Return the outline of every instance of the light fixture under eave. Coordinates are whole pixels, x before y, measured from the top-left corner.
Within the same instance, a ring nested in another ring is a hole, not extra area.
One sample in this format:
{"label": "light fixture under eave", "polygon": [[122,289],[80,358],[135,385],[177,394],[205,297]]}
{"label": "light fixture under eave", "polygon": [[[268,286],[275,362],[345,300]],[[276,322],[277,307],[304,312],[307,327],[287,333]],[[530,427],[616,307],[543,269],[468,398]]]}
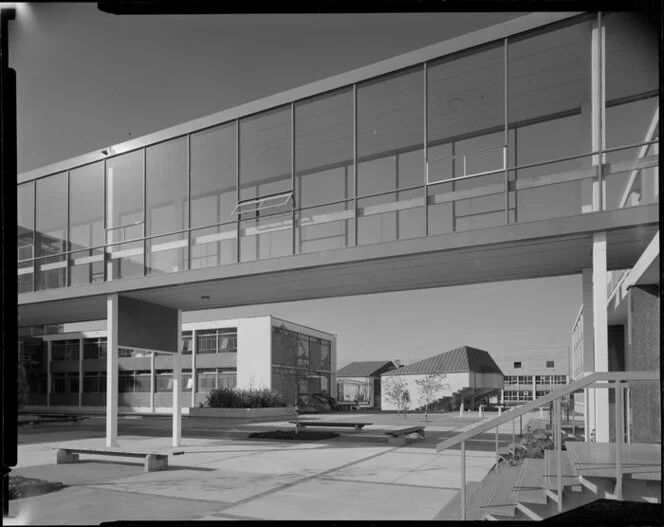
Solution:
{"label": "light fixture under eave", "polygon": [[451,99],[448,103],[448,107],[455,110],[459,110],[463,108],[464,102],[463,98],[457,97],[456,97]]}
{"label": "light fixture under eave", "polygon": [[201,296],[201,300],[210,300],[210,297],[206,295],[202,295],[204,296]]}

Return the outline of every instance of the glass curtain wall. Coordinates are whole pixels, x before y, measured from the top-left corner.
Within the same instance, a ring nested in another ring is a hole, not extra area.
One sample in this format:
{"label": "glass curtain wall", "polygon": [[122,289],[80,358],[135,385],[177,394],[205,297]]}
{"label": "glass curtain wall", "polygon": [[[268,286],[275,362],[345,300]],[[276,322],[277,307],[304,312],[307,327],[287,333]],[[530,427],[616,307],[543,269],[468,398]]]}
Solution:
{"label": "glass curtain wall", "polygon": [[19,291],[23,292],[250,261],[570,216],[598,210],[658,203],[659,84],[657,27],[637,12],[584,15],[468,49],[149,146],[18,186]]}

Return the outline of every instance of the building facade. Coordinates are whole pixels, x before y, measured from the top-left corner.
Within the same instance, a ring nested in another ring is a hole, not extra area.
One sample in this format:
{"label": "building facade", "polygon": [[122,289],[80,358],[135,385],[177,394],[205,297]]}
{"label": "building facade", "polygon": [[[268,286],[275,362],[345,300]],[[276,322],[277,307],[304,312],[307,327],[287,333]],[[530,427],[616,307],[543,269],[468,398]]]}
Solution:
{"label": "building facade", "polygon": [[[336,336],[274,317],[269,316],[217,321],[189,322],[182,325],[182,361],[180,403],[184,410],[204,404],[208,393],[215,388],[267,388],[281,392],[288,404],[294,404],[296,393],[336,393],[335,371]],[[27,410],[45,409],[102,411],[106,403],[106,378],[107,338],[103,322],[69,324],[48,330],[37,337],[25,328],[19,342],[19,358],[26,368],[29,389]],[[173,373],[172,355],[121,347],[119,351],[118,403],[126,411],[155,412],[172,412]],[[285,346],[279,334],[288,331],[292,338]]]}
{"label": "building facade", "polygon": [[567,348],[558,348],[556,349],[533,349],[499,353],[492,355],[505,375],[504,388],[500,394],[500,404],[508,406],[517,406],[545,395],[554,389],[569,383],[569,354]]}
{"label": "building facade", "polygon": [[[637,12],[533,13],[304,86],[19,175],[17,189],[19,324],[25,326],[107,319],[108,445],[116,439],[119,347],[130,347],[172,354],[174,371],[180,371],[181,314],[197,310],[584,273],[584,308],[584,373],[608,371],[607,270],[631,268],[659,227],[659,44],[657,23]],[[597,441],[609,440],[609,399],[598,390],[597,420]],[[63,374],[70,391],[76,343],[64,344]],[[305,387],[297,358],[277,374],[296,378],[298,387]],[[270,359],[253,375],[266,385],[272,383]],[[295,337],[282,333],[279,338],[292,350]],[[179,384],[175,378],[173,394],[178,401]],[[139,328],[130,314],[141,313]],[[147,357],[121,357],[144,362]]]}
{"label": "building facade", "polygon": [[468,408],[473,408],[477,398],[488,397],[503,388],[503,373],[487,351],[468,346],[464,346],[387,372],[381,375],[382,391],[381,409],[386,410],[396,410],[398,406],[390,387],[396,383],[402,383],[403,389],[408,392],[410,409],[422,409],[427,403],[426,397],[420,384],[425,377],[432,376],[439,386],[432,393],[433,397],[430,402],[445,399],[451,399],[456,393]]}
{"label": "building facade", "polygon": [[393,361],[360,361],[350,363],[337,371],[337,397],[340,402],[353,402],[360,406],[374,408],[381,408],[381,375],[398,367]]}

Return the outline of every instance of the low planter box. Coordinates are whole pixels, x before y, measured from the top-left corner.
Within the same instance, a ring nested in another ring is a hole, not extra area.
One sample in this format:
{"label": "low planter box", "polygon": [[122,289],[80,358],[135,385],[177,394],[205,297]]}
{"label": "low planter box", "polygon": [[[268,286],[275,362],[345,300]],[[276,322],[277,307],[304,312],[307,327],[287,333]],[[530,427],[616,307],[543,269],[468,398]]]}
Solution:
{"label": "low planter box", "polygon": [[201,408],[192,408],[189,409],[189,417],[205,417],[223,419],[265,420],[272,420],[286,418],[293,418],[295,414],[295,407],[257,408],[209,408],[205,407]]}

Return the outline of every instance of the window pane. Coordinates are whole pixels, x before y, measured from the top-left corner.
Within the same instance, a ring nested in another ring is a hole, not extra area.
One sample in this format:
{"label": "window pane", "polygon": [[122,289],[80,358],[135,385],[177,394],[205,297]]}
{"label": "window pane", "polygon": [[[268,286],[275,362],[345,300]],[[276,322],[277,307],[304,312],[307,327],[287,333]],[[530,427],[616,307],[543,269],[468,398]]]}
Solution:
{"label": "window pane", "polygon": [[[502,43],[480,50],[473,50],[432,63],[428,66],[427,77],[427,94],[428,98],[427,111],[428,147],[449,142],[456,138],[485,135],[504,129],[504,51]],[[500,146],[504,144],[504,138],[497,136],[489,146]],[[428,159],[432,159],[431,152]]]}
{"label": "window pane", "polygon": [[109,256],[107,274],[112,279],[118,279],[142,276],[144,275],[144,241],[137,241],[135,242],[124,243],[113,245],[108,248]]}
{"label": "window pane", "polygon": [[202,226],[226,222],[234,219],[231,214],[237,202],[236,185],[236,123],[230,123],[191,135],[191,212],[191,218],[192,226]]}
{"label": "window pane", "polygon": [[148,240],[147,245],[146,274],[169,273],[185,270],[187,266],[186,264],[188,247],[188,242],[186,234],[182,233],[169,236],[164,236],[155,238]]}
{"label": "window pane", "polygon": [[36,286],[37,290],[44,290],[65,287],[66,270],[67,260],[65,255],[49,257],[35,260],[37,269],[36,282]]}
{"label": "window pane", "polygon": [[240,121],[240,182],[241,186],[240,199],[258,197],[258,184],[270,182],[275,183],[270,191],[261,188],[260,193],[272,193],[288,191],[292,190],[291,179],[291,112],[290,107],[286,107],[261,113],[255,116],[245,118]]}
{"label": "window pane", "polygon": [[107,216],[106,220],[107,228],[115,228],[109,235],[109,240],[119,241],[136,238],[142,236],[143,230],[141,226],[137,227],[131,224],[143,221],[143,152],[139,150],[112,158],[107,161],[106,193],[107,209]]}
{"label": "window pane", "polygon": [[17,230],[18,252],[18,259],[21,260],[29,259],[34,257],[34,193],[34,182],[22,184],[17,186]]}
{"label": "window pane", "polygon": [[78,250],[103,245],[104,241],[103,163],[96,163],[70,171],[70,242],[71,250]]}
{"label": "window pane", "polygon": [[190,235],[191,265],[192,269],[233,263],[237,262],[237,223],[230,223],[221,226],[202,229],[192,230]]}
{"label": "window pane", "polygon": [[358,195],[380,192],[406,186],[409,181],[423,181],[423,166],[412,165],[397,181],[396,154],[421,149],[423,145],[424,129],[424,75],[422,65],[373,81],[358,85],[357,91],[358,169]]}
{"label": "window pane", "polygon": [[158,234],[169,233],[184,229],[186,225],[188,213],[187,208],[187,138],[179,138],[146,148],[147,228],[148,236]]}
{"label": "window pane", "polygon": [[67,212],[67,174],[63,173],[37,180],[36,197],[36,234],[37,256],[45,256],[60,253],[66,250]]}
{"label": "window pane", "polygon": [[297,207],[305,207],[338,200],[353,196],[353,185],[348,182],[347,173],[353,162],[353,92],[349,88],[295,104],[295,155],[296,177],[298,197]]}
{"label": "window pane", "polygon": [[355,204],[351,202],[328,205],[312,208],[296,213],[296,250],[298,254],[336,249],[355,245],[354,213],[353,208]]}

